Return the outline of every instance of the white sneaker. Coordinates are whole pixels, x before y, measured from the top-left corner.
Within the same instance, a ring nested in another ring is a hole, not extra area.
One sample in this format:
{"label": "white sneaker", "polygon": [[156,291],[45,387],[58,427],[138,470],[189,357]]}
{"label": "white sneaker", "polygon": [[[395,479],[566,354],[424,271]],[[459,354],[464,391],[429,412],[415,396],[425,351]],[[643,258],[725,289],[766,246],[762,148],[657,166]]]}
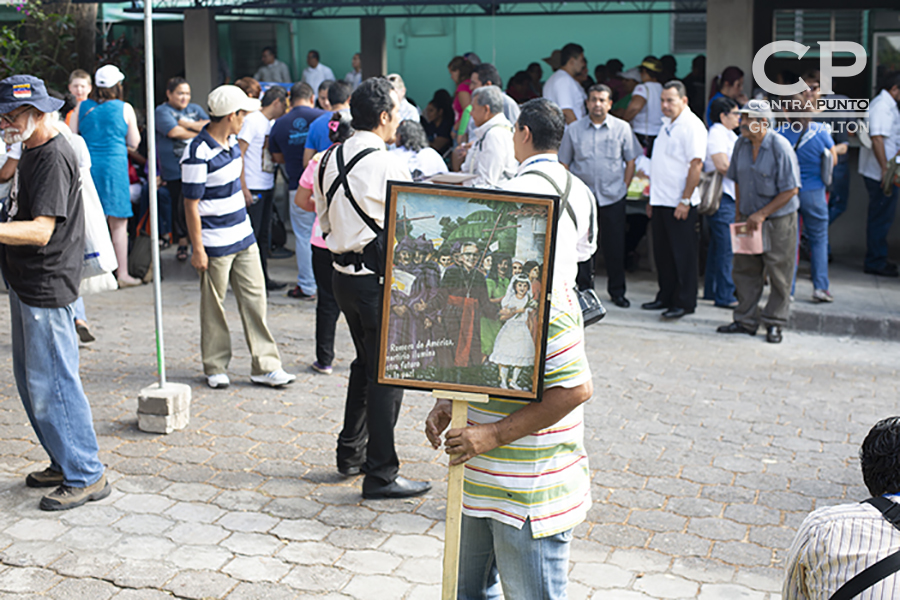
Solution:
{"label": "white sneaker", "polygon": [[218,373],[211,375],[207,376],[207,383],[209,387],[214,389],[225,388],[230,385],[230,381],[226,373]]}
{"label": "white sneaker", "polygon": [[280,387],[293,382],[297,376],[287,373],[282,369],[280,368],[264,375],[255,375],[251,376],[251,382],[272,387]]}
{"label": "white sneaker", "polygon": [[833,297],[829,291],[816,289],[813,294],[812,299],[816,302],[826,303],[830,303],[834,301]]}

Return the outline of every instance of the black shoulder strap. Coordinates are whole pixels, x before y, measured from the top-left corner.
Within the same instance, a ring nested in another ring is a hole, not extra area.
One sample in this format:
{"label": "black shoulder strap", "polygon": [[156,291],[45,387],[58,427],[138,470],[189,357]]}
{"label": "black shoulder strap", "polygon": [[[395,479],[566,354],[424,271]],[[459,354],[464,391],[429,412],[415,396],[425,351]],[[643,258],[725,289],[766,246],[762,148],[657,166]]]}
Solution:
{"label": "black shoulder strap", "polygon": [[[334,145],[327,149],[320,162],[318,170],[318,177],[319,189],[324,194],[327,192],[324,188],[324,175],[327,164],[331,155],[338,145]],[[327,197],[327,202],[330,207],[331,197]]]}
{"label": "black shoulder strap", "polygon": [[[554,180],[550,176],[543,172],[538,170],[531,170],[522,175],[535,174],[540,176],[551,184],[560,197],[560,214],[564,211],[569,215],[577,229],[578,223],[574,209],[568,201],[568,197],[572,186],[572,176],[570,172],[566,170],[567,177],[565,191],[561,190]],[[594,240],[594,224],[595,218],[593,205],[592,203],[589,226],[589,239]]]}
{"label": "black shoulder strap", "polygon": [[343,159],[343,145],[339,145],[335,153],[336,164],[338,169],[338,175],[328,192],[326,196],[328,208],[330,207],[331,201],[339,185],[343,187],[345,196],[359,216],[364,222],[376,235],[381,233],[382,229],[372,218],[363,211],[355,199],[350,188],[348,178],[349,173],[361,159],[378,150],[375,148],[367,148],[358,153],[345,165]]}
{"label": "black shoulder strap", "polygon": [[[851,600],[865,590],[900,570],[900,550],[884,558],[855,576],[843,585],[831,596],[830,600]],[[863,501],[878,509],[887,520],[900,531],[900,505],[880,496]]]}

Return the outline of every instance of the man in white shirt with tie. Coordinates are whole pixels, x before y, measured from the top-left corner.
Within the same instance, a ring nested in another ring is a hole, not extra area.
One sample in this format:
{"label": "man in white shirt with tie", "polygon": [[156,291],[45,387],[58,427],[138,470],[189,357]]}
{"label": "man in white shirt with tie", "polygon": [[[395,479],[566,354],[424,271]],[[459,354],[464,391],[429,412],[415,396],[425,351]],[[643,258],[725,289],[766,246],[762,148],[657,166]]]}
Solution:
{"label": "man in white shirt with tie", "polygon": [[344,80],[352,85],[354,90],[359,86],[362,81],[361,60],[360,52],[353,55],[351,66],[352,66],[352,70],[348,72],[344,79]]}
{"label": "man in white shirt with tie", "polygon": [[263,49],[261,59],[263,64],[254,75],[254,79],[263,82],[290,83],[291,79],[290,71],[287,65],[283,62],[277,59],[274,47],[267,46]]}
{"label": "man in white shirt with tie", "polygon": [[302,81],[308,83],[313,90],[319,90],[321,83],[328,80],[336,80],[333,71],[327,66],[320,62],[318,50],[309,50],[307,57],[307,62],[308,66],[303,72]]}

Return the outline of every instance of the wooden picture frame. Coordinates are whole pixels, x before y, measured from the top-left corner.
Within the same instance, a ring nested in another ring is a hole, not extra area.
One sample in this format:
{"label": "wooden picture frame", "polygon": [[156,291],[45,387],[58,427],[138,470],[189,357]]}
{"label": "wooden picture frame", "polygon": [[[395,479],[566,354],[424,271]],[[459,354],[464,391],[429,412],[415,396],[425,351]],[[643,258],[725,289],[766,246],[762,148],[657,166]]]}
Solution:
{"label": "wooden picture frame", "polygon": [[[441,390],[488,395],[525,401],[540,401],[542,393],[559,198],[552,196],[421,183],[389,182],[385,213],[386,257],[377,378],[379,384],[422,390]],[[517,262],[523,272],[515,272]]]}

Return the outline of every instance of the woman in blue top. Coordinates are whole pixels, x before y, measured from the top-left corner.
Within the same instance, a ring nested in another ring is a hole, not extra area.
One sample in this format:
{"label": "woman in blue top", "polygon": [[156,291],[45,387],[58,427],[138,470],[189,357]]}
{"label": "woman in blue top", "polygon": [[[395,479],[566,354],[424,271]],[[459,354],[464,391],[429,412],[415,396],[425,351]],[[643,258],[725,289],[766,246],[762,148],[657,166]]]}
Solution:
{"label": "woman in blue top", "polygon": [[744,78],[744,72],[739,68],[735,66],[729,66],[722,71],[722,73],[713,78],[711,82],[710,88],[713,93],[706,108],[705,117],[705,121],[708,127],[716,123],[710,119],[710,109],[714,100],[723,97],[727,97],[732,99],[737,102],[740,107],[744,105],[749,101],[743,92]]}
{"label": "woman in blue top", "polygon": [[[829,290],[828,265],[828,237],[829,215],[828,202],[826,196],[826,186],[821,177],[823,159],[831,161],[833,166],[837,158],[829,127],[822,123],[812,121],[810,117],[792,117],[789,122],[779,128],[779,133],[787,139],[793,147],[799,164],[801,184],[799,193],[800,205],[799,211],[802,218],[802,231],[809,241],[812,282],[814,289],[812,297],[814,302],[832,302],[833,298]],[[793,296],[796,283],[796,263],[792,291]],[[793,97],[798,100],[805,101],[802,94]],[[811,112],[812,106],[807,106],[802,112]]]}
{"label": "woman in blue top", "polygon": [[142,282],[128,274],[128,248],[127,223],[132,214],[129,186],[128,161],[128,150],[137,148],[140,142],[140,135],[133,106],[121,100],[124,75],[115,65],[105,65],[95,72],[95,86],[90,98],[81,102],[72,119],[72,128],[84,138],[91,156],[91,174],[107,218],[118,263],[117,277],[120,288],[138,285]]}

